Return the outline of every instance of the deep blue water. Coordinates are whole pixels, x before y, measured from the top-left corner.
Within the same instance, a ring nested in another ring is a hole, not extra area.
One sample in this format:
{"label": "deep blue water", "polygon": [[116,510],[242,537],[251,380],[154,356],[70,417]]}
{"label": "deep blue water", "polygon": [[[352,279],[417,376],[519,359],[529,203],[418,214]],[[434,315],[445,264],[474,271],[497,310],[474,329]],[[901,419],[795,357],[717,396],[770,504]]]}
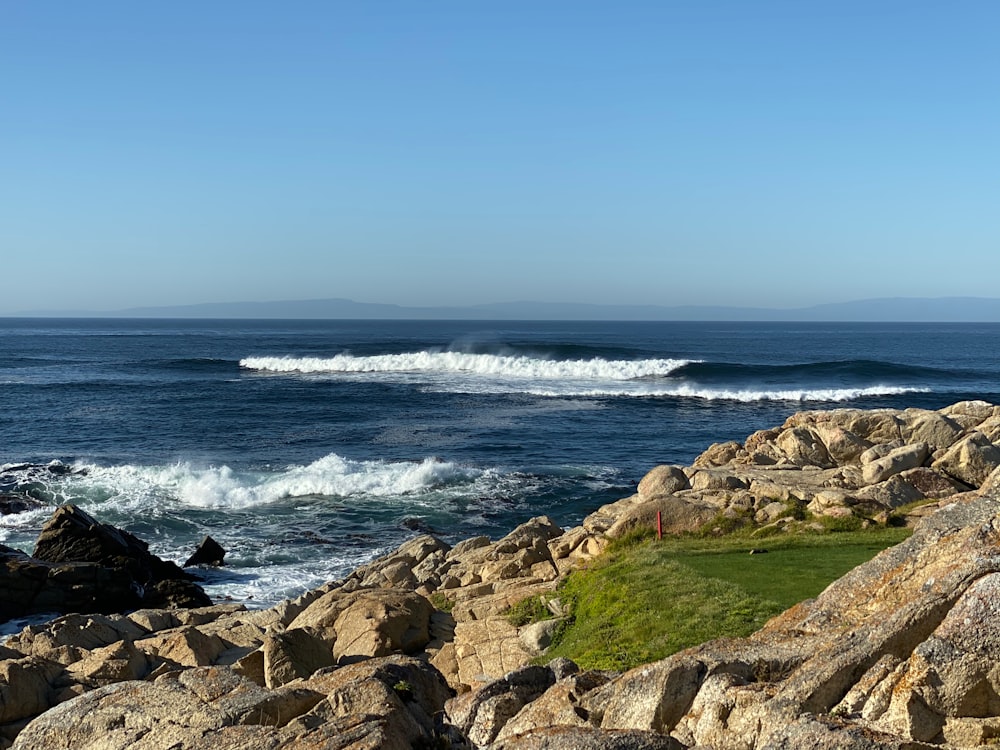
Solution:
{"label": "deep blue water", "polygon": [[[424,529],[454,540],[482,532],[497,537],[530,516],[546,513],[567,526],[604,503],[631,494],[635,482],[656,463],[687,464],[710,444],[780,424],[794,411],[845,406],[938,408],[966,398],[1000,402],[1000,324],[861,324],[562,322],[57,320],[0,319],[0,491],[22,493],[51,502],[77,502],[98,518],[124,527],[150,542],[154,553],[182,562],[206,532],[229,549],[229,568],[210,577],[210,592],[266,604],[317,585]],[[0,519],[0,542],[28,551],[50,509]],[[56,461],[76,472],[62,476],[37,466]]]}

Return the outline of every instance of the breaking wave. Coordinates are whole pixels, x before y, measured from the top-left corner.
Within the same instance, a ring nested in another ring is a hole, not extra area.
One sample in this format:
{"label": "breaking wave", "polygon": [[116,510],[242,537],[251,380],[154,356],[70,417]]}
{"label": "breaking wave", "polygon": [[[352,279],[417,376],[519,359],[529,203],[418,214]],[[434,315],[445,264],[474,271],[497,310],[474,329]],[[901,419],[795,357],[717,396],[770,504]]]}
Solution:
{"label": "breaking wave", "polygon": [[240,365],[246,369],[278,373],[336,374],[359,373],[453,373],[508,378],[533,379],[629,380],[654,376],[665,376],[691,362],[691,360],[673,359],[613,360],[600,358],[569,360],[553,360],[522,356],[423,351],[410,353],[361,356],[342,354],[327,358],[251,357],[241,360]]}

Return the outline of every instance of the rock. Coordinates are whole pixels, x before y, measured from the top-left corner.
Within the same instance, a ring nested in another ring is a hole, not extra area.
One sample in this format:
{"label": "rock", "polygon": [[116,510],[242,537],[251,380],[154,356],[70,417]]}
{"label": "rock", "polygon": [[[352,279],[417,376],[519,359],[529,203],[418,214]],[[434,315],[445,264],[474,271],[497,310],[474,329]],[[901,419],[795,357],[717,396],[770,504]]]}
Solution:
{"label": "rock", "polygon": [[50,697],[52,684],[61,672],[59,665],[31,656],[0,661],[0,725],[34,716],[47,710],[51,706]]}
{"label": "rock", "polygon": [[903,412],[902,438],[908,443],[927,443],[931,452],[949,447],[960,437],[964,430],[962,426],[954,420],[938,412],[919,409],[908,409]]}
{"label": "rock", "polygon": [[706,665],[697,659],[678,656],[673,658],[642,666],[627,672],[612,683],[610,697],[604,710],[601,727],[607,729],[633,729],[669,733],[680,719],[688,710],[697,694],[707,670]]}
{"label": "rock", "polygon": [[640,480],[637,490],[638,495],[644,500],[652,499],[662,495],[670,495],[690,488],[690,481],[680,466],[660,465],[651,470]]}
{"label": "rock", "polygon": [[[438,728],[436,720],[453,694],[438,671],[421,660],[404,656],[394,656],[368,660],[318,674],[306,681],[294,683],[287,688],[300,686],[325,696],[303,719],[302,725],[317,727],[301,738],[305,747],[357,747],[384,748],[434,747]],[[337,734],[356,734],[354,727],[367,725],[365,744],[345,745]],[[316,744],[306,746],[306,740]]]}
{"label": "rock", "polygon": [[67,674],[71,676],[73,681],[90,689],[125,681],[142,679],[148,674],[150,666],[146,655],[137,649],[131,640],[123,640],[101,648],[95,649],[86,656],[67,667]]}
{"label": "rock", "polygon": [[801,426],[784,430],[776,437],[775,443],[791,463],[798,466],[817,466],[823,468],[829,468],[836,465],[832,460],[824,443],[814,430],[808,427]]}
{"label": "rock", "polygon": [[593,728],[589,711],[580,704],[581,697],[593,690],[607,683],[611,678],[611,674],[589,671],[569,675],[559,679],[537,698],[530,702],[502,727],[496,738],[497,742],[534,732],[541,728],[558,726]]}
{"label": "rock", "polygon": [[506,723],[526,705],[546,691],[555,681],[554,674],[547,667],[529,666],[511,672],[468,695],[448,703],[446,708],[449,719],[476,746],[487,745],[495,739]]}
{"label": "rock", "polygon": [[652,732],[601,730],[589,727],[554,726],[539,729],[524,735],[518,735],[490,745],[490,750],[684,750],[683,746],[674,738]]}
{"label": "rock", "polygon": [[76,563],[54,564],[34,559],[21,552],[0,545],[0,622],[32,614],[57,614],[67,612],[111,612],[125,610],[137,606],[140,600],[140,593],[133,578],[127,570],[120,568],[111,568],[93,563]]}
{"label": "rock", "polygon": [[[678,534],[698,531],[719,513],[716,509],[697,504],[675,496],[663,496],[656,499],[632,506],[617,519],[605,532],[606,536],[612,539],[618,538],[630,532],[641,529],[657,530],[657,514],[660,514],[660,523],[665,534]],[[705,472],[699,472],[698,476]]]}
{"label": "rock", "polygon": [[70,664],[84,656],[86,652],[105,647],[123,640],[135,640],[147,634],[127,618],[119,615],[84,615],[72,614],[57,618],[44,624],[29,625],[8,640],[7,645],[21,652],[63,664]]}
{"label": "rock", "polygon": [[53,563],[78,562],[91,562],[113,567],[125,567],[140,584],[171,578],[188,579],[188,575],[172,562],[163,561],[148,552],[148,545],[131,534],[109,525],[100,523],[74,505],[63,505],[58,508],[42,529],[32,555],[36,559]]}
{"label": "rock", "polygon": [[958,402],[938,411],[942,414],[954,418],[960,416],[967,416],[982,421],[990,417],[997,415],[997,407],[990,403],[980,400]]}
{"label": "rock", "polygon": [[703,469],[695,472],[691,478],[691,489],[702,492],[709,491],[728,491],[748,488],[748,483],[737,475],[729,471],[720,469]]}
{"label": "rock", "polygon": [[864,488],[856,493],[856,501],[871,502],[890,509],[894,509],[927,498],[924,494],[905,479],[902,474],[897,474],[890,477],[885,481]]}
{"label": "rock", "polygon": [[202,540],[197,549],[188,559],[185,563],[183,567],[199,566],[200,565],[215,567],[223,566],[224,562],[225,550],[210,536],[206,535]]}
{"label": "rock", "polygon": [[522,627],[519,632],[519,641],[526,651],[537,654],[542,654],[551,644],[555,634],[561,626],[565,624],[565,618],[555,618],[530,624]]}
{"label": "rock", "polygon": [[39,509],[46,506],[47,504],[29,496],[9,493],[0,493],[0,516],[5,515],[11,515]]}
{"label": "rock", "polygon": [[970,487],[976,488],[983,484],[992,471],[1000,465],[1000,448],[989,441],[985,436],[978,432],[973,432],[955,443],[939,458],[932,463],[932,467],[939,470]]}
{"label": "rock", "polygon": [[967,491],[967,486],[949,477],[941,471],[928,467],[920,467],[902,472],[898,476],[908,484],[913,487],[926,498],[939,499]]}
{"label": "rock", "polygon": [[832,461],[838,465],[857,463],[861,454],[870,447],[871,443],[859,437],[852,432],[839,425],[821,423],[813,426],[813,430],[825,447],[828,455]]}
{"label": "rock", "polygon": [[[32,605],[36,612],[43,602],[57,611],[126,611],[143,606],[197,607],[210,605],[211,601],[181,568],[172,562],[162,560],[148,552],[148,545],[129,533],[97,521],[74,505],[58,507],[40,533],[31,559],[23,564],[22,577],[36,574],[27,572],[27,567],[41,563],[51,564],[45,585],[49,590],[40,603],[37,596]],[[88,568],[79,563],[92,564]]]}
{"label": "rock", "polygon": [[269,688],[279,687],[300,678],[307,678],[320,669],[333,666],[336,662],[331,644],[316,637],[306,629],[292,628],[280,633],[270,633],[266,635],[262,645],[264,685]]}
{"label": "rock", "polygon": [[882,482],[892,476],[901,472],[921,466],[930,453],[926,443],[918,443],[913,445],[904,445],[891,451],[885,455],[865,463],[862,469],[862,475],[865,483],[870,485]]}
{"label": "rock", "polygon": [[693,467],[702,468],[717,467],[726,465],[731,463],[742,457],[746,457],[747,453],[739,443],[732,441],[724,443],[717,443],[712,445],[695,459],[692,465]]}

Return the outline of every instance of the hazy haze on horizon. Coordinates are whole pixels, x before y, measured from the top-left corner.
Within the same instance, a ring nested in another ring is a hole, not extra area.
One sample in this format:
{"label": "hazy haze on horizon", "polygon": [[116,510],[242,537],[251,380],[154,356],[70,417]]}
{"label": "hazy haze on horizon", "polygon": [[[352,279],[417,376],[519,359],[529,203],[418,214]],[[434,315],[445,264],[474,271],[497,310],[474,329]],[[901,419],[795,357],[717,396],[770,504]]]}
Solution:
{"label": "hazy haze on horizon", "polygon": [[1000,5],[984,0],[961,2],[662,2],[348,3],[182,2],[158,4],[57,2],[6,4],[0,24],[0,63],[6,71],[0,132],[0,242],[4,283],[0,315],[30,310],[95,310],[221,302],[339,298],[408,306],[452,306],[520,300],[637,305],[715,305],[784,308],[883,297],[995,297],[1000,268],[1000,162],[998,81]]}

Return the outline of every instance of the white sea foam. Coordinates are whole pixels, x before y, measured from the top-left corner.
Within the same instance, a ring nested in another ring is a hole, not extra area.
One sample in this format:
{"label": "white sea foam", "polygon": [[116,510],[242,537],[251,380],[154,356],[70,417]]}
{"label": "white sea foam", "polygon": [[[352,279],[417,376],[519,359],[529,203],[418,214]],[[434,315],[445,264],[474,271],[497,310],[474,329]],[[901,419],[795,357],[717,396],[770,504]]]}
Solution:
{"label": "white sea foam", "polygon": [[692,361],[677,359],[609,360],[601,358],[570,360],[553,360],[522,356],[421,351],[409,353],[366,356],[339,355],[327,358],[249,357],[241,360],[240,365],[247,369],[279,373],[344,374],[377,373],[454,373],[492,377],[540,380],[565,379],[621,381],[653,376],[665,376]]}
{"label": "white sea foam", "polygon": [[236,471],[227,466],[201,468],[185,462],[163,467],[89,467],[86,483],[100,486],[113,502],[117,498],[138,508],[154,500],[174,499],[187,505],[208,508],[248,508],[296,497],[322,496],[345,498],[357,496],[386,497],[419,494],[451,483],[473,481],[481,471],[430,458],[417,462],[352,461],[335,454],[330,454],[306,466],[292,466],[277,472]]}
{"label": "white sea foam", "polygon": [[860,388],[778,389],[733,389],[686,386],[664,387],[637,385],[633,387],[598,388],[569,390],[565,388],[533,388],[526,392],[532,395],[550,397],[564,397],[571,396],[596,398],[629,397],[647,398],[668,397],[697,399],[709,401],[735,401],[747,403],[769,401],[820,402],[840,402],[863,398],[930,392],[925,388],[894,386],[875,386]]}

